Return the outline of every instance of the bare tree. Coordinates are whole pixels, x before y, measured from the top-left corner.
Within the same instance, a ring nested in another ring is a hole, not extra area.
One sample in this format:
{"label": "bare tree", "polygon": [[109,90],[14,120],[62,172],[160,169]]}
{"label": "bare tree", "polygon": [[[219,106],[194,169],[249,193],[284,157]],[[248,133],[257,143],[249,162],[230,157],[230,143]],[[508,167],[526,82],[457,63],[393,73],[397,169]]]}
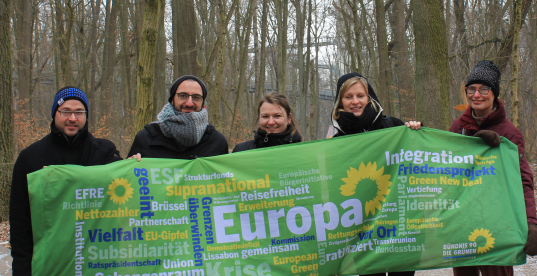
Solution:
{"label": "bare tree", "polygon": [[407,43],[408,39],[406,34],[405,13],[405,4],[404,0],[395,0],[393,5],[394,27],[394,45],[392,53],[394,64],[394,73],[397,79],[397,84],[395,88],[399,95],[400,100],[401,120],[406,121],[416,118],[415,113],[416,108],[415,101],[415,95],[412,89],[412,78],[411,73],[412,69],[410,63],[408,52],[408,45]]}
{"label": "bare tree", "polygon": [[155,61],[154,84],[153,98],[154,106],[154,113],[153,120],[156,120],[157,116],[160,112],[161,108],[165,103],[166,96],[167,94],[165,90],[166,78],[166,39],[164,22],[165,12],[165,7],[163,4],[160,8],[158,22],[158,37],[156,54]]}
{"label": "bare tree", "polygon": [[171,1],[175,2],[176,12],[177,27],[176,32],[177,37],[175,39],[174,49],[177,48],[175,55],[177,55],[177,64],[175,68],[177,71],[177,77],[184,75],[193,75],[200,76],[201,72],[201,66],[198,61],[197,37],[196,33],[197,25],[197,20],[195,10],[195,5],[193,0],[182,0],[178,1]]}
{"label": "bare tree", "polygon": [[[497,54],[497,64],[501,72],[504,72],[511,58],[514,45],[514,40],[515,32],[519,31],[520,29],[517,24],[517,21],[514,16],[513,16],[509,23],[507,32],[504,37],[501,41],[501,46]],[[516,2],[519,7],[520,5],[520,25],[524,21],[532,5],[533,0],[522,0],[521,2],[515,1],[505,3],[506,6],[512,3]]]}
{"label": "bare tree", "polygon": [[375,9],[377,28],[377,40],[379,60],[378,62],[379,64],[378,68],[379,72],[379,86],[377,90],[377,93],[382,104],[385,109],[385,113],[389,115],[393,115],[391,111],[390,104],[390,99],[389,94],[391,83],[391,74],[389,69],[388,50],[386,28],[386,18],[385,13],[384,4],[383,0],[375,0]]}
{"label": "bare tree", "polygon": [[514,20],[513,36],[512,49],[512,67],[511,88],[512,95],[511,98],[511,120],[516,128],[519,126],[519,106],[518,83],[518,79],[520,63],[519,58],[519,41],[522,17],[522,0],[513,0],[514,8],[513,14]]}
{"label": "bare tree", "polygon": [[134,127],[132,135],[132,139],[133,141],[137,132],[143,129],[144,125],[152,121],[154,104],[153,103],[153,83],[156,49],[158,34],[158,20],[162,5],[164,5],[163,0],[147,0],[145,6],[144,18],[142,28],[142,39],[140,45],[138,64],[136,109],[137,109]]}
{"label": "bare tree", "polygon": [[235,90],[235,98],[233,112],[231,119],[231,125],[229,137],[233,137],[236,114],[237,114],[239,105],[239,100],[246,86],[246,71],[249,44],[252,23],[253,17],[255,10],[256,4],[256,0],[249,0],[248,6],[245,17],[243,23],[243,27],[241,32],[237,33],[239,40],[239,52],[240,56],[239,67],[239,78],[238,83]]}
{"label": "bare tree", "polygon": [[56,80],[58,88],[68,85],[72,85],[74,81],[73,69],[71,59],[71,46],[74,21],[74,8],[71,0],[55,0],[55,12],[56,27],[55,34],[57,46],[56,47],[56,55],[58,58],[60,63],[56,73]]}
{"label": "bare tree", "polygon": [[109,115],[112,110],[111,105],[113,98],[114,89],[116,85],[112,85],[114,78],[114,74],[116,66],[117,32],[118,3],[115,1],[107,0],[106,3],[105,29],[104,36],[104,43],[102,59],[101,91],[98,93],[97,102],[101,111],[99,115]]}
{"label": "bare tree", "polygon": [[8,219],[9,210],[8,210],[10,194],[11,178],[13,155],[13,109],[12,86],[11,39],[11,24],[10,22],[11,0],[0,0],[0,100],[0,126],[2,130],[0,133],[0,221],[4,221]]}
{"label": "bare tree", "polygon": [[430,0],[413,0],[412,2],[414,13],[414,25],[416,68],[416,94],[417,116],[428,126],[435,128],[447,130],[450,124],[448,105],[449,101],[449,73],[447,59],[447,45],[445,32],[444,17],[441,11],[441,2]]}
{"label": "bare tree", "polygon": [[91,5],[92,17],[90,27],[89,43],[90,43],[89,51],[90,67],[89,79],[90,83],[90,89],[87,93],[93,111],[91,115],[91,120],[88,122],[94,127],[98,120],[99,108],[97,94],[96,92],[97,88],[97,84],[96,77],[98,68],[97,67],[97,56],[98,50],[97,39],[97,35],[99,19],[101,0],[90,0]]}
{"label": "bare tree", "polygon": [[287,95],[287,48],[288,16],[289,11],[288,6],[289,0],[274,0],[276,18],[277,26],[277,70],[277,81],[278,91],[280,94]]}
{"label": "bare tree", "polygon": [[302,0],[291,0],[295,8],[296,20],[296,31],[295,29],[296,37],[296,49],[298,76],[298,90],[295,96],[299,104],[299,113],[297,117],[298,121],[302,126],[306,126],[306,105],[307,97],[305,84],[305,76],[307,73],[305,69],[304,54],[303,52],[304,50],[305,20],[305,10],[307,6],[305,0],[302,6]]}
{"label": "bare tree", "polygon": [[16,61],[17,71],[17,77],[18,97],[22,104],[21,109],[23,110],[32,108],[31,100],[32,66],[32,52],[33,48],[32,41],[32,24],[33,0],[20,0],[16,1],[14,22],[15,24],[15,40],[17,47],[17,57]]}
{"label": "bare tree", "polygon": [[256,98],[259,102],[264,93],[265,89],[266,68],[267,64],[266,63],[267,55],[266,51],[267,35],[268,26],[267,22],[268,12],[268,0],[262,0],[262,16],[260,28],[261,28],[261,36],[259,60],[259,79],[257,82],[256,92],[257,92]]}

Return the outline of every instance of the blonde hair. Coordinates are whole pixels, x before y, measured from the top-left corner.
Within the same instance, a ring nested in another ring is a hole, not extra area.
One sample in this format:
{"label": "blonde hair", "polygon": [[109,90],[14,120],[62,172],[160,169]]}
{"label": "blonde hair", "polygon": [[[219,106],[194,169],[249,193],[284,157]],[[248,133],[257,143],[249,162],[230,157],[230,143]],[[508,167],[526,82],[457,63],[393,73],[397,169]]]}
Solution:
{"label": "blonde hair", "polygon": [[[366,79],[362,77],[355,76],[348,79],[342,85],[338,94],[337,103],[335,107],[332,115],[335,120],[339,119],[340,113],[340,112],[344,111],[342,103],[342,99],[344,95],[348,90],[351,86],[357,83],[361,83],[364,86],[367,93],[368,98],[369,98],[368,102],[371,102],[371,96],[370,96],[368,87],[369,87],[368,83]],[[373,108],[377,111],[378,111],[377,105],[373,104]]]}

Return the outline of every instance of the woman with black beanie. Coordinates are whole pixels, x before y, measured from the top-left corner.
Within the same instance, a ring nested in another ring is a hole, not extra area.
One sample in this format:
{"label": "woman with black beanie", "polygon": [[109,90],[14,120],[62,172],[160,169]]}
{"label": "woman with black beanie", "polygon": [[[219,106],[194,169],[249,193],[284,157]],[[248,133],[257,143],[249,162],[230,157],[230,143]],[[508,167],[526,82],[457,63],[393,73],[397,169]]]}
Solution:
{"label": "woman with black beanie", "polygon": [[[418,129],[422,126],[420,122],[412,121],[404,123],[399,119],[387,116],[382,114],[383,109],[373,89],[368,83],[367,79],[358,73],[353,72],[342,76],[338,79],[335,104],[332,115],[333,127],[339,131],[333,136],[335,137],[359,133],[397,126],[405,125],[414,129]],[[414,271],[408,271],[404,272],[389,272],[388,276],[410,276],[414,275]],[[377,273],[375,274],[369,274],[366,276],[385,276],[387,273]]]}
{"label": "woman with black beanie", "polygon": [[355,72],[344,75],[338,79],[335,104],[332,115],[332,120],[334,127],[338,132],[333,136],[335,137],[359,133],[397,126],[405,125],[414,129],[418,129],[422,126],[420,122],[412,121],[404,123],[399,119],[387,116],[382,114],[383,109],[373,89],[365,77]]}

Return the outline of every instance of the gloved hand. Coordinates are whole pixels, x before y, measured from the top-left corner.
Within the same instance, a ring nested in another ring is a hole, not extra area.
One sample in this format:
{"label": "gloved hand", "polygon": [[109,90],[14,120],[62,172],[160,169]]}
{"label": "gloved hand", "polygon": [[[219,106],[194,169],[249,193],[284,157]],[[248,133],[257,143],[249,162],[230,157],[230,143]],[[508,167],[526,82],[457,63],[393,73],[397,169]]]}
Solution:
{"label": "gloved hand", "polygon": [[536,224],[528,223],[528,238],[526,243],[524,247],[524,250],[526,254],[532,256],[537,255],[537,226]]}
{"label": "gloved hand", "polygon": [[485,143],[491,147],[494,147],[499,146],[500,142],[501,144],[501,139],[499,135],[495,132],[490,130],[481,130],[474,134],[474,137],[478,137],[482,138]]}

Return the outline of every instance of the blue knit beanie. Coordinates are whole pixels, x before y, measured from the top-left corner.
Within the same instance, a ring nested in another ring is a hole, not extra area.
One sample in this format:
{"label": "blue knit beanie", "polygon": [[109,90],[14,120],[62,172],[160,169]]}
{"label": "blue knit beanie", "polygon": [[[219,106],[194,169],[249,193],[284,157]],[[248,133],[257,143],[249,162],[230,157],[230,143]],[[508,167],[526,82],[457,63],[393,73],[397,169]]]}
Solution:
{"label": "blue knit beanie", "polygon": [[71,99],[75,99],[79,101],[84,105],[85,109],[85,110],[89,112],[88,106],[89,106],[87,98],[83,91],[75,87],[68,86],[62,88],[57,92],[52,106],[51,115],[52,119],[54,119],[54,115],[57,109],[66,101]]}

